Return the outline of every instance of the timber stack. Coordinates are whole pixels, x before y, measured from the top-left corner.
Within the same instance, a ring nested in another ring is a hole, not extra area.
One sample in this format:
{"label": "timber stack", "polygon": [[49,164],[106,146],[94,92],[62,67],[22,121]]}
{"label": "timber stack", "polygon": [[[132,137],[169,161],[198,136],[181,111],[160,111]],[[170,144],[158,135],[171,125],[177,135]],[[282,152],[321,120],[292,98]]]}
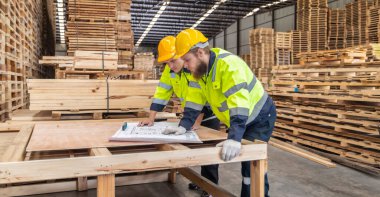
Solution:
{"label": "timber stack", "polygon": [[14,110],[27,107],[29,100],[27,92],[26,83],[26,78],[45,78],[53,75],[53,71],[38,64],[38,59],[45,53],[54,53],[50,48],[44,48],[48,50],[43,51],[44,43],[54,43],[52,33],[46,36],[47,40],[42,36],[44,29],[53,29],[49,19],[53,18],[47,13],[46,2],[39,0],[32,1],[28,0],[23,1],[9,0],[7,1],[0,1],[0,76],[0,120],[2,121],[12,116]]}
{"label": "timber stack", "polygon": [[292,63],[294,64],[298,64],[299,62],[299,58],[297,58],[297,55],[302,52],[310,52],[310,35],[307,31],[303,31],[293,30],[292,32],[291,30],[292,38]]}
{"label": "timber stack", "polygon": [[274,136],[280,139],[338,155],[357,163],[379,168],[380,160],[380,139],[375,136],[379,136],[380,106],[380,61],[366,62],[366,51],[364,47],[322,52],[324,51],[300,54],[301,65],[279,66],[272,70],[273,75],[272,86],[269,91],[276,103],[278,116]]}
{"label": "timber stack", "polygon": [[269,83],[271,78],[271,70],[275,63],[274,48],[275,42],[274,44],[275,34],[273,28],[259,28],[257,29],[252,29],[250,32],[250,53],[252,70],[262,83],[265,88],[269,87]]}
{"label": "timber stack", "polygon": [[292,33],[290,32],[276,32],[275,46],[276,54],[276,65],[287,65],[291,64],[292,43]]}
{"label": "timber stack", "polygon": [[342,9],[330,9],[329,12],[329,19],[328,28],[329,26],[328,35],[328,49],[332,50],[336,49],[340,49],[344,48],[345,44],[345,38],[346,32],[345,34],[346,28],[345,29],[346,21],[346,11]]}

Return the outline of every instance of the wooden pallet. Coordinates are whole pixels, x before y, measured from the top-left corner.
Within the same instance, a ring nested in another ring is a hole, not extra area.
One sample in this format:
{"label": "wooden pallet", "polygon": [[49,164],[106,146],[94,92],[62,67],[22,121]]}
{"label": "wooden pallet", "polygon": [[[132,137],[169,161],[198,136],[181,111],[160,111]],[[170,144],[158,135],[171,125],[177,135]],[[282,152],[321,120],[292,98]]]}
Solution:
{"label": "wooden pallet", "polygon": [[314,52],[309,52],[299,53],[298,56],[300,60],[300,64],[303,65],[331,65],[335,64],[342,65],[348,63],[363,63],[366,61],[367,57],[367,48],[365,47],[359,47],[355,48],[352,48],[337,50],[320,51]]}
{"label": "wooden pallet", "polygon": [[270,68],[275,65],[274,58],[274,42],[275,37],[274,30],[271,28],[257,28],[259,29],[254,29],[250,31],[250,44],[251,54],[250,53],[252,69],[253,68]]}
{"label": "wooden pallet", "polygon": [[380,8],[376,6],[371,6],[367,11],[368,21],[367,25],[368,33],[368,38],[370,43],[379,43],[380,41],[379,31],[380,15]]}
{"label": "wooden pallet", "polygon": [[134,61],[133,70],[140,71],[152,71],[154,66],[154,57],[153,53],[149,52],[150,53],[144,52],[146,53],[136,53],[134,57]]}
{"label": "wooden pallet", "polygon": [[292,36],[291,32],[276,32],[276,38],[275,45],[276,49],[291,49],[292,47]]}
{"label": "wooden pallet", "polygon": [[135,109],[131,108],[133,109],[113,110],[94,110],[64,111],[52,111],[52,119],[54,120],[71,119],[92,119],[96,120],[103,119],[107,119],[111,117],[125,117],[134,118],[132,117],[139,118],[148,117],[149,113],[148,113],[147,109]]}
{"label": "wooden pallet", "polygon": [[292,33],[292,61],[290,61],[294,64],[298,64],[299,63],[299,59],[297,56],[299,53],[304,52],[309,52],[310,50],[310,35],[308,32],[302,31],[294,31],[290,32]]}
{"label": "wooden pallet", "polygon": [[329,10],[329,19],[328,24],[329,28],[328,35],[328,48],[329,50],[334,49],[341,49],[345,47],[345,43],[346,27],[345,28],[346,22],[346,14],[345,10],[341,9],[333,9]]}
{"label": "wooden pallet", "polygon": [[[221,149],[216,147],[215,144],[226,138],[227,134],[202,127],[197,133],[204,142],[203,144],[168,144],[125,142],[108,142],[107,136],[110,135],[104,129],[114,132],[108,128],[120,127],[123,122],[96,121],[86,122],[72,122],[57,122],[30,124],[16,124],[0,125],[5,131],[7,127],[14,132],[1,132],[0,142],[1,160],[0,168],[9,172],[0,174],[1,195],[16,196],[58,192],[75,190],[82,191],[93,188],[97,188],[98,196],[113,196],[115,191],[115,185],[137,184],[169,180],[174,184],[177,171],[209,193],[215,196],[234,196],[227,191],[203,178],[188,167],[194,166],[225,163],[220,158],[219,153]],[[264,184],[265,162],[267,155],[267,145],[259,142],[255,143],[244,141],[243,146],[244,151],[233,162],[244,161],[252,161],[252,181],[258,184],[251,184],[253,197],[264,196]],[[41,134],[45,135],[45,129],[49,129],[51,140],[41,140]],[[62,138],[56,137],[62,134],[71,139],[69,143],[62,143]],[[168,177],[166,169],[171,170]],[[158,174],[149,173],[158,171]],[[126,120],[130,122],[139,120]]]}

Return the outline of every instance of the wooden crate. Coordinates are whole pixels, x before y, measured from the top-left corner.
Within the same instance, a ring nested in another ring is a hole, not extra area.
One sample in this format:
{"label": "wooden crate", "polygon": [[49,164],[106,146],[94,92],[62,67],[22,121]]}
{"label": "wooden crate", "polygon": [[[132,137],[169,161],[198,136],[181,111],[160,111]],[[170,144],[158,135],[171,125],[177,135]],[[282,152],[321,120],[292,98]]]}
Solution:
{"label": "wooden crate", "polygon": [[[210,182],[188,167],[224,163],[219,156],[220,148],[214,146],[227,137],[225,133],[202,127],[196,131],[204,144],[171,144],[139,142],[109,142],[107,137],[125,122],[136,122],[140,119],[128,119],[123,121],[77,121],[30,123],[22,122],[11,124],[0,125],[6,132],[0,132],[0,151],[1,161],[0,168],[8,172],[0,174],[1,196],[17,196],[77,190],[83,191],[97,187],[97,196],[115,196],[115,185],[124,185],[166,181],[175,182],[177,171],[209,193],[215,196],[233,196],[231,193]],[[264,187],[265,161],[267,157],[267,147],[266,143],[243,141],[242,147],[244,151],[235,158],[233,162],[246,161],[252,161],[252,172],[251,181],[259,184],[251,184],[253,196],[264,196]],[[47,136],[50,140],[41,140],[46,133],[47,129],[51,135]],[[64,135],[66,139],[70,139],[68,143],[61,139],[60,135]],[[46,142],[45,146],[39,142]],[[158,172],[158,174],[153,174],[149,172]],[[171,170],[168,177],[168,171],[162,170]]]}

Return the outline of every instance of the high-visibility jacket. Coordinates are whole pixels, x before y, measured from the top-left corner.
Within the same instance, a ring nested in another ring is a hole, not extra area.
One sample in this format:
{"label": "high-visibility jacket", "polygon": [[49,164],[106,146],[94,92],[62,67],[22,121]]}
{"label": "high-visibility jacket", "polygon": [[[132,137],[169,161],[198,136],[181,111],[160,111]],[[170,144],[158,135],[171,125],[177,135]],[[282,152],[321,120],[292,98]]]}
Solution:
{"label": "high-visibility jacket", "polygon": [[178,74],[172,71],[167,64],[165,67],[154,95],[150,109],[151,110],[161,112],[169,101],[173,94],[173,93],[179,98],[181,102],[181,106],[184,107],[185,105],[184,99],[186,95],[188,87],[198,83],[193,81],[195,80],[189,81],[192,77],[190,72],[184,69]]}
{"label": "high-visibility jacket", "polygon": [[[212,48],[210,54],[210,60],[207,74],[197,81],[199,85],[198,88],[190,88],[186,98],[184,117],[180,120],[180,125],[187,128],[192,125],[200,111],[207,102],[218,119],[229,127],[228,139],[233,139],[240,142],[245,132],[247,125],[253,122],[265,105],[273,105],[273,102],[267,102],[268,96],[261,83],[255,76],[245,62],[239,57],[219,48]],[[192,93],[197,89],[202,89],[202,94]]]}

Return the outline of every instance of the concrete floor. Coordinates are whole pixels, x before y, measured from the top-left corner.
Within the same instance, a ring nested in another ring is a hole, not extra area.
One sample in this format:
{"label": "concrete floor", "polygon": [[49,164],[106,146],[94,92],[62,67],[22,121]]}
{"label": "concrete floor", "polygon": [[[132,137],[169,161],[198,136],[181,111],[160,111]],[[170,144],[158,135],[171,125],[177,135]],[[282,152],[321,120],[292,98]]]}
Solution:
{"label": "concrete floor", "polygon": [[[270,146],[269,149],[269,171],[270,195],[274,197],[360,197],[369,197],[380,196],[380,178],[373,177],[343,166],[338,165],[336,168],[327,168],[321,165],[292,154]],[[165,197],[169,196],[174,197],[197,197],[201,194],[196,191],[190,191],[186,188],[189,181],[181,176],[178,176],[177,183],[173,185],[166,183],[159,183],[119,187],[116,190],[116,196],[151,197]],[[239,196],[241,179],[240,172],[240,163],[220,165],[220,184],[226,189]],[[96,190],[91,190],[84,192],[66,192],[53,194],[35,195],[35,197],[88,197],[96,196]],[[201,168],[194,168],[199,171]]]}

